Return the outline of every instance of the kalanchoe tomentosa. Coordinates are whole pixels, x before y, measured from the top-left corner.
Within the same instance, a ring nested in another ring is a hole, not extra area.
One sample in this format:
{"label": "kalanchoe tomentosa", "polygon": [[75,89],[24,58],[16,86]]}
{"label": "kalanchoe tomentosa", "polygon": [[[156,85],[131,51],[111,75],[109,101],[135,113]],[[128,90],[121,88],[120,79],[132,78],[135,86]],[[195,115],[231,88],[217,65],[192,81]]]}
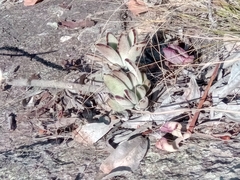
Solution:
{"label": "kalanchoe tomentosa", "polygon": [[137,43],[137,33],[135,29],[131,29],[128,34],[121,34],[118,40],[112,33],[108,33],[106,37],[107,45],[103,44],[96,44],[96,49],[100,52],[102,56],[96,55],[90,55],[89,57],[92,59],[104,59],[110,67],[115,66],[120,67],[116,70],[112,69],[110,73],[103,75],[103,80],[108,89],[112,96],[110,96],[107,102],[111,108],[115,111],[122,111],[126,109],[133,109],[131,108],[140,109],[145,109],[148,105],[148,99],[146,96],[151,84],[147,77],[145,73],[141,73],[139,69],[135,64],[137,58],[141,55],[142,51],[146,44],[145,42]]}
{"label": "kalanchoe tomentosa", "polygon": [[92,59],[102,61],[100,60],[104,60],[110,65],[114,65],[118,66],[123,69],[128,69],[125,59],[129,59],[131,62],[135,62],[137,59],[141,54],[143,49],[146,45],[146,42],[137,42],[137,33],[135,29],[131,29],[128,34],[124,34],[124,33],[120,35],[119,39],[116,38],[113,34],[109,32],[106,37],[107,44],[103,44],[99,43],[95,45],[96,49],[100,52],[102,56],[98,55],[92,55],[88,54],[87,56],[91,58]]}

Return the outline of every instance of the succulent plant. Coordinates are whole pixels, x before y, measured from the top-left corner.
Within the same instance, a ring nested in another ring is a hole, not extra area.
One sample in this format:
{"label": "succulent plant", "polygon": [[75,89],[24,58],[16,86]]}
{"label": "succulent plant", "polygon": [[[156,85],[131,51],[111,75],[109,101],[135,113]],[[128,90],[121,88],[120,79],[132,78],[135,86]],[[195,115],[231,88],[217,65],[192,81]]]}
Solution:
{"label": "succulent plant", "polygon": [[127,66],[132,67],[132,71],[127,73],[122,70],[114,70],[113,69],[112,74],[105,74],[103,78],[105,84],[109,90],[109,91],[112,95],[110,97],[107,102],[111,108],[115,111],[121,111],[126,109],[130,109],[134,108],[140,110],[145,109],[148,105],[148,99],[146,96],[147,92],[149,89],[151,84],[147,77],[145,73],[141,73],[136,65],[129,60],[127,58],[126,61]]}
{"label": "succulent plant", "polygon": [[100,52],[102,56],[98,55],[92,55],[88,54],[87,56],[95,60],[106,60],[109,65],[113,65],[120,66],[118,67],[125,69],[129,69],[126,65],[125,59],[128,59],[134,63],[141,54],[143,49],[146,45],[146,42],[137,42],[137,33],[135,29],[131,29],[128,34],[126,34],[122,33],[118,40],[112,33],[108,32],[106,38],[107,44],[103,44],[99,43],[95,45],[96,49]]}
{"label": "succulent plant", "polygon": [[131,29],[128,34],[121,34],[118,40],[112,33],[108,33],[106,38],[107,40],[107,45],[103,44],[96,44],[96,49],[100,52],[102,56],[98,55],[87,55],[92,59],[98,60],[102,59],[106,60],[107,64],[111,66],[116,66],[120,68],[112,68],[110,72],[103,75],[103,80],[109,91],[111,95],[107,101],[108,105],[115,111],[121,111],[134,108],[140,110],[145,109],[148,105],[148,99],[146,95],[149,89],[151,84],[147,77],[145,73],[141,73],[135,62],[142,52],[143,48],[146,44],[145,42],[137,43],[137,34],[135,29]]}

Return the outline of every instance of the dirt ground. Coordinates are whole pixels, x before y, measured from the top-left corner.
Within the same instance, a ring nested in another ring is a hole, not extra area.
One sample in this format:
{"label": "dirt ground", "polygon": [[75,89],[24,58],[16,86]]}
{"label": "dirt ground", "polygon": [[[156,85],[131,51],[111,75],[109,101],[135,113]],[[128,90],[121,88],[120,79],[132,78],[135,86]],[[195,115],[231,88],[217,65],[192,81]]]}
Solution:
{"label": "dirt ground", "polygon": [[[86,0],[78,1],[50,0],[45,0],[33,6],[25,7],[22,2],[7,0],[2,0],[0,4],[0,67],[7,78],[29,78],[34,74],[39,74],[43,80],[62,80],[68,73],[63,67],[64,61],[79,60],[82,69],[87,68],[85,64],[84,54],[93,51],[93,45],[98,41],[109,31],[119,34],[123,31],[133,26],[136,18],[126,11],[126,7],[121,5],[121,1],[90,1]],[[36,131],[35,126],[39,121],[34,118],[25,118],[17,122],[17,128],[14,130],[9,130],[9,123],[6,119],[6,114],[17,114],[23,110],[22,101],[30,91],[25,87],[12,87],[6,90],[1,90],[0,101],[0,178],[13,180],[40,179],[68,180],[93,179],[98,176],[100,163],[109,155],[105,148],[100,146],[85,147],[77,143],[70,140],[66,140],[59,142],[59,139],[40,138],[36,138]],[[194,179],[223,180],[227,179],[236,180],[240,178],[240,138],[226,142],[220,140],[202,139],[193,137],[188,143],[187,148],[175,153],[171,153],[161,152],[151,145],[149,150],[145,157],[142,161],[138,170],[133,175],[111,178],[114,179],[174,179],[179,180]],[[91,27],[75,29],[63,28],[55,28],[54,23],[66,20],[75,20],[84,19],[89,16],[96,24]],[[64,3],[71,5],[71,9],[66,9],[59,6]],[[70,38],[63,42],[64,37]]]}

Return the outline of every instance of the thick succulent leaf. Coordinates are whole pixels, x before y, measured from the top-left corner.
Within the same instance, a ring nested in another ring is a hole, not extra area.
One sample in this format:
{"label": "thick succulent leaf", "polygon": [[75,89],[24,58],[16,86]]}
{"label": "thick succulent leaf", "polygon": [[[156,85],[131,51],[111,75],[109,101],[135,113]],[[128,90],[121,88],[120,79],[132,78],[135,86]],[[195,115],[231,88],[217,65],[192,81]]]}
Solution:
{"label": "thick succulent leaf", "polygon": [[120,112],[125,110],[125,107],[121,106],[115,99],[110,98],[107,100],[107,104],[111,107],[113,111]]}
{"label": "thick succulent leaf", "polygon": [[128,58],[133,62],[135,62],[139,56],[140,56],[142,52],[144,47],[146,46],[146,42],[141,42],[143,43],[134,44],[130,49],[128,53]]}
{"label": "thick succulent leaf", "polygon": [[124,90],[128,89],[124,82],[119,79],[118,78],[108,74],[107,74],[103,76],[104,82],[108,89],[109,89],[110,93],[111,93],[115,96],[116,95],[122,96],[123,98],[124,94]]}
{"label": "thick succulent leaf", "polygon": [[147,92],[146,91],[145,87],[141,85],[136,87],[137,94],[139,99],[143,99],[146,95]]}
{"label": "thick succulent leaf", "polygon": [[126,64],[126,65],[130,72],[131,72],[136,76],[138,83],[138,84],[142,84],[143,81],[141,72],[139,70],[137,66],[132,62],[128,59],[125,60]]}
{"label": "thick succulent leaf", "polygon": [[125,98],[120,96],[115,96],[115,99],[118,104],[122,106],[126,109],[131,109],[135,106],[134,105],[132,102]]}
{"label": "thick succulent leaf", "polygon": [[117,52],[110,46],[102,44],[96,44],[96,49],[109,61],[114,64],[119,64],[117,65],[123,66],[123,62],[122,62],[121,58]]}
{"label": "thick succulent leaf", "polygon": [[149,101],[147,97],[146,96],[142,99],[141,99],[135,107],[137,110],[142,110],[146,109],[149,103]]}
{"label": "thick succulent leaf", "polygon": [[93,82],[98,82],[102,83],[103,81],[103,76],[102,72],[95,72],[97,73],[93,73],[88,76],[87,79],[92,81]]}
{"label": "thick succulent leaf", "polygon": [[125,84],[128,88],[128,89],[132,90],[133,88],[132,82],[131,82],[129,78],[125,72],[118,70],[120,71],[115,70],[111,72],[113,73],[113,75],[125,83]]}
{"label": "thick succulent leaf", "polygon": [[130,49],[130,46],[127,35],[123,34],[122,33],[119,39],[118,50],[118,51],[120,55],[124,65],[125,65],[125,61],[124,61],[127,57],[128,59],[128,53]]}
{"label": "thick succulent leaf", "polygon": [[124,93],[125,91],[125,97],[134,104],[137,104],[138,103],[138,99],[137,96],[133,91],[129,90],[125,90]]}
{"label": "thick succulent leaf", "polygon": [[147,92],[150,88],[151,86],[151,81],[148,79],[146,74],[144,73],[142,73],[143,83],[144,87],[145,86]]}
{"label": "thick succulent leaf", "polygon": [[128,35],[128,39],[131,47],[132,46],[135,44],[136,44],[137,40],[137,31],[136,30],[132,28],[129,32]]}
{"label": "thick succulent leaf", "polygon": [[138,81],[136,77],[133,73],[129,72],[128,75],[129,78],[133,86],[134,87],[138,85],[139,85]]}
{"label": "thick succulent leaf", "polygon": [[113,34],[109,32],[109,34],[108,32],[106,37],[107,43],[107,45],[112,47],[115,51],[117,50],[118,40]]}

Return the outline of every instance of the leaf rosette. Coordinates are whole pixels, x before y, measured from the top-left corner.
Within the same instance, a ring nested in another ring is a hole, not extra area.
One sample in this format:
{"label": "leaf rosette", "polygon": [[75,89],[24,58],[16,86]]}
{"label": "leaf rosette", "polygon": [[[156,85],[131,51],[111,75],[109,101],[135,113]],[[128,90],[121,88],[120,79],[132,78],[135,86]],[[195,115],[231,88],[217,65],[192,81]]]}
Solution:
{"label": "leaf rosette", "polygon": [[135,29],[131,29],[127,34],[122,33],[118,40],[111,32],[107,33],[106,38],[107,44],[105,44],[99,43],[95,45],[96,49],[99,51],[101,55],[99,55],[87,54],[87,55],[90,59],[100,61],[100,62],[103,60],[108,64],[112,66],[113,65],[117,66],[123,69],[128,69],[125,59],[129,59],[131,62],[135,62],[142,52],[147,43],[145,42],[137,42],[137,33]]}
{"label": "leaf rosette", "polygon": [[121,34],[118,40],[112,33],[108,33],[106,37],[107,44],[95,44],[96,48],[100,53],[101,55],[88,55],[89,58],[95,60],[99,61],[103,60],[110,67],[119,67],[117,68],[111,68],[110,72],[103,75],[103,80],[111,95],[107,101],[108,105],[115,111],[121,111],[134,108],[140,110],[147,108],[148,104],[147,92],[150,88],[151,83],[147,78],[146,74],[141,72],[138,67],[135,63],[141,54],[143,49],[146,45],[146,42],[137,43],[137,33],[135,29],[131,29],[127,34]]}

